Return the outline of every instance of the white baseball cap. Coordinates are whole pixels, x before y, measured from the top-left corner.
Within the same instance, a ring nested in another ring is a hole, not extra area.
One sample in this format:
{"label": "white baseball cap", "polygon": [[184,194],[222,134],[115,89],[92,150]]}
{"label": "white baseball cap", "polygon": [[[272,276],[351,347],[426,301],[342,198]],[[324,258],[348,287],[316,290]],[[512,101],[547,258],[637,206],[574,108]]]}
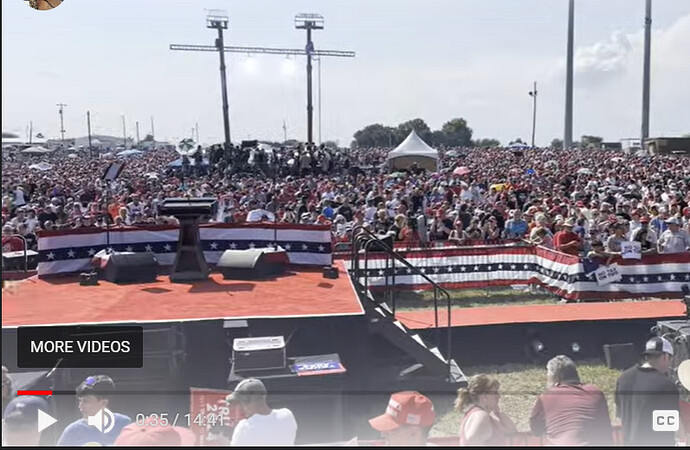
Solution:
{"label": "white baseball cap", "polygon": [[648,340],[645,347],[645,355],[651,354],[655,354],[666,353],[672,356],[674,355],[673,345],[667,340],[661,337],[655,337]]}

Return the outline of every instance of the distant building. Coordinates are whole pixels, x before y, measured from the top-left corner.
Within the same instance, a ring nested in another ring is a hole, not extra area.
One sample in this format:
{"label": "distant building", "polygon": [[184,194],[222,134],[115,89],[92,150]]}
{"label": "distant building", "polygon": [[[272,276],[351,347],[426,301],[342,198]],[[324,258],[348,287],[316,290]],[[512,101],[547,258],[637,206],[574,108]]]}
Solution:
{"label": "distant building", "polygon": [[641,140],[640,138],[628,138],[622,139],[620,141],[623,151],[627,153],[633,153],[638,151],[642,149]]}
{"label": "distant building", "polygon": [[621,142],[602,142],[601,147],[602,149],[607,150],[622,150],[623,146]]}
{"label": "distant building", "polygon": [[660,137],[658,138],[653,138],[645,140],[645,147],[650,154],[667,155],[686,155],[690,156],[690,137]]}

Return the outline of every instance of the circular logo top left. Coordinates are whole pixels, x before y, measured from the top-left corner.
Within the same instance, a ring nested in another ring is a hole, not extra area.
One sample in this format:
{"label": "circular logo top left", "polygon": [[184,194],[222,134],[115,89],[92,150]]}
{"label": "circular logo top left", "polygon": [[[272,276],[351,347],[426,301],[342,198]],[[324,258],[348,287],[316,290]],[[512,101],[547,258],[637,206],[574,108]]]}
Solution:
{"label": "circular logo top left", "polygon": [[34,9],[39,10],[50,10],[56,8],[62,4],[63,0],[24,0],[24,3]]}

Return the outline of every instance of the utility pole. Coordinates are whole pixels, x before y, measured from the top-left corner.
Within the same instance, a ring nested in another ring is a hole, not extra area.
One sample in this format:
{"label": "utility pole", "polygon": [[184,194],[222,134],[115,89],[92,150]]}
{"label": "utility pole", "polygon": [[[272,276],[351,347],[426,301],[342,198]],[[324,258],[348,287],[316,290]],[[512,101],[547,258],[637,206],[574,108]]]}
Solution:
{"label": "utility pole", "polygon": [[651,36],[652,14],[652,4],[651,0],[646,0],[645,21],[644,61],[643,78],[642,120],[641,133],[641,148],[645,148],[645,140],[649,138],[649,132],[650,126],[649,122],[650,104],[650,89],[651,67]]}
{"label": "utility pole", "polygon": [[198,122],[195,123],[196,135],[196,141],[198,145],[200,142],[198,126]]}
{"label": "utility pole", "polygon": [[64,123],[63,108],[68,105],[60,103],[59,103],[55,105],[59,107],[60,123],[61,127],[60,131],[62,144],[64,145],[64,134],[65,132],[64,127]]}
{"label": "utility pole", "polygon": [[154,142],[155,142],[154,124],[154,120],[152,115],[150,119],[151,123],[151,135]]}
{"label": "utility pole", "polygon": [[573,140],[573,87],[574,33],[574,0],[569,0],[568,26],[567,39],[567,58],[566,81],[566,95],[565,118],[564,145],[564,149],[568,149],[572,146]]}
{"label": "utility pole", "polygon": [[307,40],[305,49],[307,57],[307,139],[307,145],[313,145],[313,115],[312,92],[312,59],[314,52],[314,45],[312,39],[312,30],[322,30],[324,27],[324,20],[322,16],[317,14],[308,14],[305,13],[295,16],[295,29],[303,29],[307,32],[306,36]]}
{"label": "utility pole", "polygon": [[34,122],[30,121],[29,134],[29,144],[32,144],[33,134],[33,123]]}
{"label": "utility pole", "polygon": [[225,146],[229,147],[231,143],[229,115],[229,108],[227,90],[226,69],[224,51],[224,45],[223,30],[228,29],[228,18],[224,11],[216,10],[208,13],[207,20],[207,28],[212,28],[218,30],[218,37],[215,42],[215,49],[219,52],[220,64],[221,90],[222,98],[223,123],[224,127]]}
{"label": "utility pole", "polygon": [[135,122],[136,126],[136,131],[137,147],[138,147],[140,142],[139,127],[139,122],[137,121]]}
{"label": "utility pole", "polygon": [[125,151],[126,149],[126,130],[125,121],[125,117],[126,116],[122,115],[123,137],[123,145]]}
{"label": "utility pole", "polygon": [[319,146],[322,142],[322,103],[321,74],[321,59],[319,56],[318,60],[318,117],[319,139]]}
{"label": "utility pole", "polygon": [[[195,51],[218,52],[222,54],[223,52],[249,54],[297,55],[307,55],[307,114],[307,143],[313,143],[313,119],[311,61],[312,57],[355,57],[355,52],[330,50],[315,50],[311,38],[311,29],[323,29],[323,17],[317,14],[300,14],[295,17],[295,26],[299,29],[307,29],[307,46],[303,49],[272,48],[266,47],[234,47],[222,46],[222,42],[216,41],[216,46],[202,45],[184,45],[174,44],[170,45],[170,50],[183,51]],[[215,13],[216,21],[220,17],[225,20],[227,25],[227,16],[221,13]],[[222,81],[223,92],[226,92],[224,75]],[[229,120],[227,137],[229,141]],[[304,23],[312,23],[315,25],[308,25]],[[224,68],[224,58],[221,63]],[[210,19],[210,13],[207,24]]]}
{"label": "utility pole", "polygon": [[282,126],[284,133],[284,141],[282,142],[286,142],[287,140],[287,128],[285,120],[283,122],[283,126]]}
{"label": "utility pole", "polygon": [[531,147],[535,149],[535,142],[536,120],[537,98],[537,83],[535,80],[533,91],[529,92],[529,94],[533,99],[533,113],[532,128],[532,132]]}
{"label": "utility pole", "polygon": [[89,158],[92,159],[93,157],[92,149],[91,134],[90,113],[90,111],[87,111],[87,124],[88,136],[89,154]]}

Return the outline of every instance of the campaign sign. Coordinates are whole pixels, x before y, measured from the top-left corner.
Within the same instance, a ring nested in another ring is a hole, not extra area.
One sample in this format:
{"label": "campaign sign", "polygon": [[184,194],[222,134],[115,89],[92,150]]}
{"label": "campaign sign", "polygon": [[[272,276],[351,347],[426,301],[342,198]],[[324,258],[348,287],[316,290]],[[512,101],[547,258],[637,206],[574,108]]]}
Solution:
{"label": "campaign sign", "polygon": [[236,406],[227,404],[225,399],[232,391],[208,389],[190,388],[190,414],[188,417],[188,424],[191,431],[197,436],[199,445],[206,445],[208,442],[209,433],[209,428],[217,426],[234,428],[238,421],[244,418]]}
{"label": "campaign sign", "polygon": [[291,366],[291,371],[299,376],[319,375],[346,372],[346,370],[342,364],[336,361],[329,360],[331,361],[321,361],[297,363]]}
{"label": "campaign sign", "polygon": [[641,242],[621,242],[621,250],[623,259],[641,259]]}
{"label": "campaign sign", "polygon": [[614,264],[615,265],[607,266],[603,267],[595,271],[595,276],[597,280],[599,286],[605,285],[622,280],[622,276],[618,269],[618,266]]}

